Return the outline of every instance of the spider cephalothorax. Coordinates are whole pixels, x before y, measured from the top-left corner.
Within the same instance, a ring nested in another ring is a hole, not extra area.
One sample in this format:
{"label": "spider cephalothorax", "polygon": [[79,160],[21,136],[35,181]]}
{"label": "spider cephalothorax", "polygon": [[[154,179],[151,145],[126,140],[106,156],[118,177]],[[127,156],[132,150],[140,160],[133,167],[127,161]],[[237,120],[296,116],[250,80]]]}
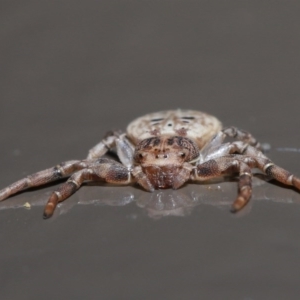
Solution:
{"label": "spider cephalothorax", "polygon": [[[67,181],[52,193],[45,208],[44,218],[50,217],[58,203],[66,199],[78,189],[84,181],[102,181],[110,183],[127,185],[133,183],[137,183],[149,192],[156,189],[171,188],[177,189],[189,180],[199,182],[226,175],[239,175],[238,195],[232,206],[232,212],[240,210],[250,199],[252,192],[252,168],[257,168],[272,178],[280,182],[300,189],[300,179],[287,171],[277,166],[262,153],[259,144],[250,133],[231,127],[222,129],[220,121],[214,117],[203,112],[178,109],[149,114],[135,120],[128,125],[126,133],[113,132],[105,136],[103,140],[90,150],[87,159],[67,161],[53,167],[28,176],[14,183],[0,191],[0,201],[24,189],[45,184],[63,177],[70,177]],[[117,152],[120,162],[102,156],[113,149]],[[223,142],[227,136],[237,139],[233,142]]]}
{"label": "spider cephalothorax", "polygon": [[191,162],[199,156],[199,152],[197,144],[190,139],[180,136],[175,136],[164,135],[143,139],[136,147],[134,156],[136,164],[141,166],[143,172],[149,180],[152,187],[148,190],[163,188],[178,188],[188,180],[192,169],[189,162]]}

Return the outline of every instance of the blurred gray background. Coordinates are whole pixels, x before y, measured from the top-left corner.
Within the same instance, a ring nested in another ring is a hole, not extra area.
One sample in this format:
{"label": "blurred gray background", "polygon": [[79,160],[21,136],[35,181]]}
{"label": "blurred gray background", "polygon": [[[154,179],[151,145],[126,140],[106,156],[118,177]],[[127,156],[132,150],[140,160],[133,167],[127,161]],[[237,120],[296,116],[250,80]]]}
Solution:
{"label": "blurred gray background", "polygon": [[[3,187],[29,174],[66,160],[85,158],[88,150],[110,129],[124,129],[132,119],[146,113],[166,109],[185,108],[206,111],[219,117],[225,125],[234,125],[252,132],[260,141],[270,143],[272,147],[269,156],[278,164],[300,176],[299,150],[300,40],[300,1],[294,1],[75,1],[4,1],[0,5],[0,140],[0,182]],[[86,186],[65,202],[51,220],[42,220],[43,205],[56,185],[24,193],[0,203],[0,299],[238,299],[245,300],[268,299],[299,299],[300,251],[300,196],[293,190],[269,183],[258,188],[248,213],[237,217],[228,212],[236,192],[236,182],[224,184],[200,187],[190,184],[180,191],[189,200],[197,190],[196,200],[186,217],[171,216],[153,219],[145,208],[154,199],[133,187]],[[33,206],[30,210],[13,208],[27,202]],[[162,195],[167,198],[172,197],[165,190]]]}

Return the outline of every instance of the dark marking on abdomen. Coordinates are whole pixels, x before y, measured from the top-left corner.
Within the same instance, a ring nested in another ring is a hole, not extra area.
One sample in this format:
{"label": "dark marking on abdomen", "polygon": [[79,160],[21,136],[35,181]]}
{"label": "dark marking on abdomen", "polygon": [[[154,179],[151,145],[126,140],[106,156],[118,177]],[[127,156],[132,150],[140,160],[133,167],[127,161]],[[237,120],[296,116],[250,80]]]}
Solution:
{"label": "dark marking on abdomen", "polygon": [[196,118],[194,117],[182,117],[182,119],[188,120],[192,120]]}

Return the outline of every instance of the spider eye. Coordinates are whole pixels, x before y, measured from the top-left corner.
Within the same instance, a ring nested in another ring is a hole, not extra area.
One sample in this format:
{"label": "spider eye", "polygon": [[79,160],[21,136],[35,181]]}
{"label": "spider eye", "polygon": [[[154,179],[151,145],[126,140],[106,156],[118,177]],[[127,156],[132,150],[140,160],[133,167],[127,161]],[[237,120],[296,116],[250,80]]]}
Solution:
{"label": "spider eye", "polygon": [[186,154],[182,152],[182,153],[179,154],[180,157],[183,158],[187,155]]}
{"label": "spider eye", "polygon": [[143,154],[140,153],[138,156],[141,160],[143,158]]}

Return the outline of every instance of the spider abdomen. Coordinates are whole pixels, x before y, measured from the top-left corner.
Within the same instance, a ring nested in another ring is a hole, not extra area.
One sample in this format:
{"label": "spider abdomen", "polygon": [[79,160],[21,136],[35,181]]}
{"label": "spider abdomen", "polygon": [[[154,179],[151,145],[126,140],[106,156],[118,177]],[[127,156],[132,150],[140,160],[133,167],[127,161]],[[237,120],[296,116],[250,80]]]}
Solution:
{"label": "spider abdomen", "polygon": [[137,144],[143,140],[151,137],[160,136],[179,136],[186,137],[195,141],[200,149],[218,132],[221,130],[222,126],[221,122],[216,117],[199,111],[178,109],[176,110],[170,110],[147,114],[147,115],[137,118],[128,125],[127,130],[127,135],[134,144]]}

